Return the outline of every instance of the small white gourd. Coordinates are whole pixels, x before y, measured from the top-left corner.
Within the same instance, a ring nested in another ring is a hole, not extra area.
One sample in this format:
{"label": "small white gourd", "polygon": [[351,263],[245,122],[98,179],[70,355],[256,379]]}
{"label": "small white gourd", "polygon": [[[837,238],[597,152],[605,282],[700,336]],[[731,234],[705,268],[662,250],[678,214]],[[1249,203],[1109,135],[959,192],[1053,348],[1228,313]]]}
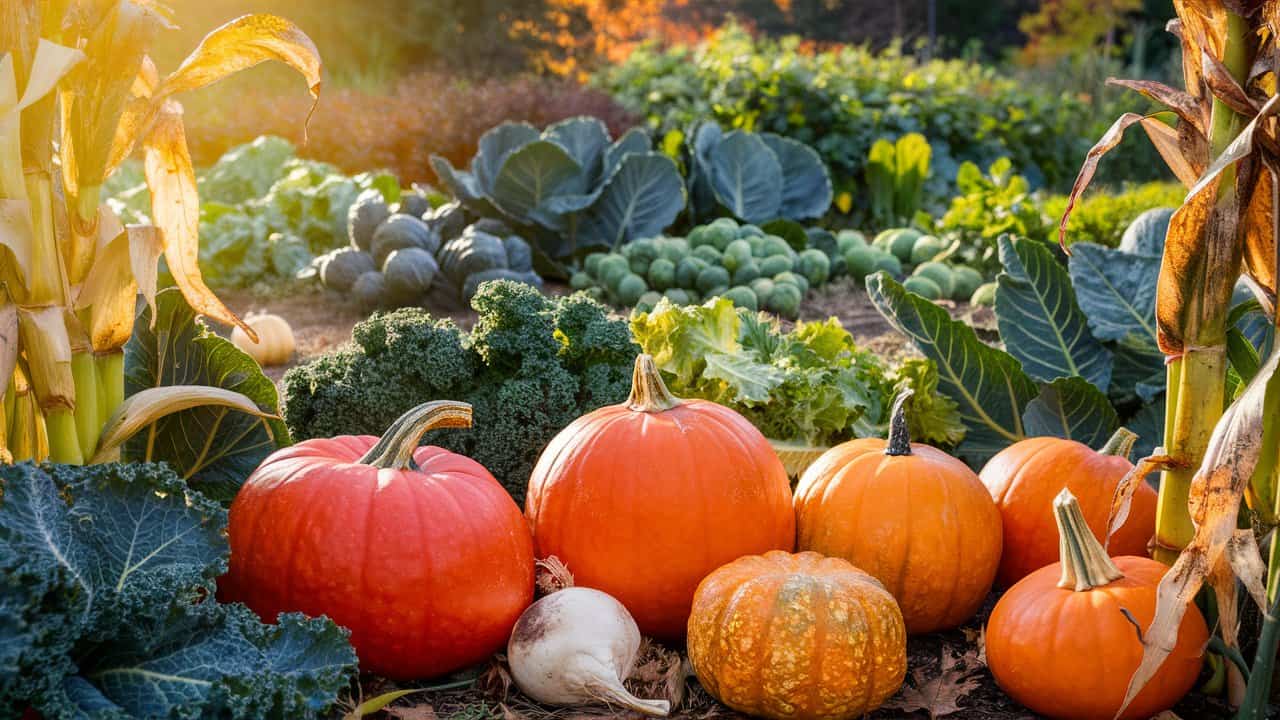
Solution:
{"label": "small white gourd", "polygon": [[237,347],[248,354],[263,367],[286,364],[293,355],[296,344],[293,332],[287,321],[275,314],[257,314],[247,316],[244,321],[258,334],[258,342],[254,343],[244,331],[238,326],[232,329],[231,340]]}

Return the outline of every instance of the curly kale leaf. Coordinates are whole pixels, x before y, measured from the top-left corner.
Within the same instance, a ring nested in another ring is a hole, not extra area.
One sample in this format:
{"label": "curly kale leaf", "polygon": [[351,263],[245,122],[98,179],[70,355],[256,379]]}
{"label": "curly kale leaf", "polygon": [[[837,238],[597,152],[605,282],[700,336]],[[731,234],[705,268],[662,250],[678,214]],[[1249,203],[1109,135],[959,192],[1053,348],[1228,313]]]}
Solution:
{"label": "curly kale leaf", "polygon": [[24,464],[0,467],[0,617],[0,708],[30,705],[51,720],[82,718],[222,717],[231,718],[310,717],[334,700],[356,662],[344,632],[326,620],[287,619],[277,626],[265,626],[245,607],[215,602],[215,579],[227,570],[226,512],[218,504],[191,489],[164,464],[118,464],[81,467]]}

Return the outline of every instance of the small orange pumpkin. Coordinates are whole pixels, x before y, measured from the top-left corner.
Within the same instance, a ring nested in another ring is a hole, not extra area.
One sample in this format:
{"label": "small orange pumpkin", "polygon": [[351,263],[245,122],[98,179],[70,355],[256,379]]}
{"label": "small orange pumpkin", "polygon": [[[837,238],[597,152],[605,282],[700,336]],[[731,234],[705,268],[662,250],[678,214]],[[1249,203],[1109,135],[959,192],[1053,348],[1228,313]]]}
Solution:
{"label": "small orange pumpkin", "polygon": [[763,555],[743,557],[712,572],[698,587],[688,625],[688,656],[701,685],[729,708],[759,717],[791,720],[856,718],[874,710],[900,689],[906,671],[906,635],[901,613],[895,601],[877,580],[845,561],[809,552],[794,554],[774,550]]}
{"label": "small orange pumpkin", "polygon": [[976,613],[989,592],[1000,559],[1002,542],[1000,514],[977,476],[964,463],[935,448],[910,442],[904,408],[909,392],[899,397],[894,405],[889,441],[872,438],[852,440],[830,450],[805,472],[796,490],[798,548],[848,560],[877,578],[899,602],[908,631],[914,634],[958,626]]}
{"label": "small orange pumpkin", "polygon": [[[1003,595],[989,618],[985,634],[987,663],[998,685],[1019,703],[1044,716],[1077,720],[1111,720],[1120,709],[1131,677],[1141,662],[1143,647],[1132,623],[1146,629],[1154,617],[1159,583],[1168,567],[1150,558],[1129,556],[1109,558],[1091,531],[1079,504],[1067,488],[1051,504],[1060,531],[1061,561],[1039,569],[1021,580]],[[1124,719],[1148,718],[1170,708],[1191,689],[1202,667],[1202,650],[1209,639],[1207,626],[1199,610],[1194,605],[1187,608],[1173,652],[1120,717]]]}
{"label": "small orange pumpkin", "polygon": [[[997,585],[1008,587],[1032,572],[1058,560],[1058,533],[1050,510],[1054,497],[1065,488],[1078,498],[1085,518],[1092,532],[1099,537],[1105,536],[1107,522],[1116,486],[1133,466],[1127,458],[1138,436],[1122,427],[1099,452],[1079,442],[1051,437],[1038,437],[1020,441],[1000,452],[987,463],[979,475],[1001,511],[1005,548],[997,578]],[[1135,490],[1128,520],[1112,536],[1107,547],[1112,555],[1146,555],[1148,542],[1154,533],[1157,495],[1155,490],[1144,483]]]}
{"label": "small orange pumpkin", "polygon": [[795,525],[788,475],[766,439],[749,421],[730,409],[708,401],[675,399],[667,389],[651,356],[642,354],[636,359],[631,396],[626,403],[601,408],[575,420],[552,440],[537,462],[528,487],[527,512],[539,559],[555,555],[567,565],[578,585],[602,590],[618,599],[631,612],[643,634],[667,638],[683,638],[695,589],[708,572],[743,555],[794,547]]}

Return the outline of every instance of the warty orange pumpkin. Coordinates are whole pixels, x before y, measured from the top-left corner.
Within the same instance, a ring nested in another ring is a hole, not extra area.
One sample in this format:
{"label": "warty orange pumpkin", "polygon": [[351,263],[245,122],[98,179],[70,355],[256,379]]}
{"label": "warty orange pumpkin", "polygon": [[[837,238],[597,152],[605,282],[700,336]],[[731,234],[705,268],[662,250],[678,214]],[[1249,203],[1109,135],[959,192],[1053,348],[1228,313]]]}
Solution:
{"label": "warty orange pumpkin", "polygon": [[898,601],[909,633],[922,633],[958,626],[976,613],[989,592],[1000,560],[1002,542],[1000,514],[977,476],[964,463],[935,448],[910,442],[905,412],[909,391],[895,400],[889,440],[870,438],[853,440],[834,447],[815,462],[800,479],[795,497],[799,549],[843,558],[877,578]]}
{"label": "warty orange pumpkin", "polygon": [[[989,619],[985,634],[987,663],[998,685],[1015,700],[1043,716],[1076,720],[1111,720],[1121,707],[1130,679],[1142,660],[1143,648],[1133,623],[1146,630],[1154,617],[1159,583],[1168,567],[1147,557],[1125,556],[1110,559],[1090,529],[1079,503],[1067,488],[1050,504],[1060,533],[1061,561],[1036,570],[1009,589],[999,600]],[[1201,669],[1203,649],[1210,636],[1201,612],[1193,605],[1186,610],[1174,651],[1120,717],[1125,720],[1151,717],[1173,706],[1193,685]]]}
{"label": "warty orange pumpkin", "polygon": [[479,662],[504,646],[518,617],[533,600],[534,564],[531,533],[517,505],[480,463],[437,447],[417,447],[424,432],[437,427],[470,427],[471,406],[444,400],[425,404],[404,414],[383,437],[353,436],[307,440],[270,455],[242,486],[229,511],[230,568],[219,589],[225,599],[242,601],[269,623],[286,610],[326,616],[349,629],[363,671],[405,680],[436,676]]}
{"label": "warty orange pumpkin", "polygon": [[739,557],[775,549],[790,550],[796,538],[789,479],[767,440],[750,422],[731,409],[703,400],[675,398],[667,389],[651,356],[640,354],[635,363],[631,395],[625,403],[599,409],[575,420],[552,440],[538,460],[529,483],[526,507],[538,557],[558,556],[573,574],[577,585],[603,590],[624,604],[644,634],[671,639],[683,638],[695,588],[710,571]]}
{"label": "warty orange pumpkin", "polygon": [[688,624],[688,655],[701,685],[730,708],[759,717],[794,720],[858,718],[875,709],[900,689],[906,671],[906,631],[896,602],[877,580],[845,561],[805,551],[797,554],[777,551],[741,558],[714,571],[698,586]]}
{"label": "warty orange pumpkin", "polygon": [[[1000,510],[1004,534],[1004,552],[997,578],[999,586],[1008,587],[1033,571],[1058,561],[1058,535],[1051,508],[1055,496],[1065,488],[1077,497],[1087,523],[1095,536],[1104,536],[1116,486],[1133,466],[1127,458],[1138,436],[1133,433],[1121,427],[1100,452],[1076,441],[1047,437],[1031,438],[1017,442],[994,456],[982,470],[980,476]],[[1135,490],[1128,519],[1110,539],[1107,548],[1111,555],[1146,555],[1148,543],[1154,532],[1157,492],[1144,483]]]}

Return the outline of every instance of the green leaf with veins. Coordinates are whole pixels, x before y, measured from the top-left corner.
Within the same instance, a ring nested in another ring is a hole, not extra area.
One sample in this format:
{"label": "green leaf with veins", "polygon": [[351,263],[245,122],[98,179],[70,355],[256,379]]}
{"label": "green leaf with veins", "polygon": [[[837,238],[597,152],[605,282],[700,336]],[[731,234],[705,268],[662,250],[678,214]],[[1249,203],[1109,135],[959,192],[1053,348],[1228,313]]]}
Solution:
{"label": "green leaf with veins", "polygon": [[938,390],[957,403],[958,411],[967,431],[965,439],[955,452],[973,466],[979,466],[997,452],[1027,436],[1022,417],[1027,406],[1038,394],[1038,388],[1013,356],[980,341],[971,327],[952,319],[946,310],[907,290],[884,271],[867,277],[868,297],[886,319],[915,343],[919,350],[938,366]]}
{"label": "green leaf with veins", "polygon": [[[143,389],[175,385],[202,385],[218,387],[244,394],[262,409],[278,415],[279,401],[274,383],[264,375],[255,361],[229,341],[211,332],[195,315],[176,288],[158,293],[156,322],[153,329],[149,310],[143,305],[135,324],[135,331],[125,350],[126,393],[130,395]],[[269,453],[290,443],[288,431],[282,420],[264,420],[223,407],[198,407],[167,415],[126,443],[122,454],[125,462],[164,461],[197,489],[228,504],[244,481]]]}
{"label": "green leaf with veins", "polygon": [[1055,257],[1047,245],[1038,241],[1005,235],[998,238],[999,254],[1004,270],[998,277],[999,286],[996,293],[995,309],[1001,337],[1008,352],[1020,361],[1025,372],[1037,381],[1048,382],[1065,377],[1082,377],[1105,392],[1110,383],[1113,363],[1112,354],[1090,331],[1088,320],[1078,305],[1068,271]]}
{"label": "green leaf with veins", "polygon": [[1117,414],[1105,394],[1085,379],[1079,377],[1061,378],[1043,386],[1040,395],[1029,403],[1023,415],[1024,425],[1029,436],[1051,436],[1075,440],[1095,449],[1101,449],[1119,425]]}

